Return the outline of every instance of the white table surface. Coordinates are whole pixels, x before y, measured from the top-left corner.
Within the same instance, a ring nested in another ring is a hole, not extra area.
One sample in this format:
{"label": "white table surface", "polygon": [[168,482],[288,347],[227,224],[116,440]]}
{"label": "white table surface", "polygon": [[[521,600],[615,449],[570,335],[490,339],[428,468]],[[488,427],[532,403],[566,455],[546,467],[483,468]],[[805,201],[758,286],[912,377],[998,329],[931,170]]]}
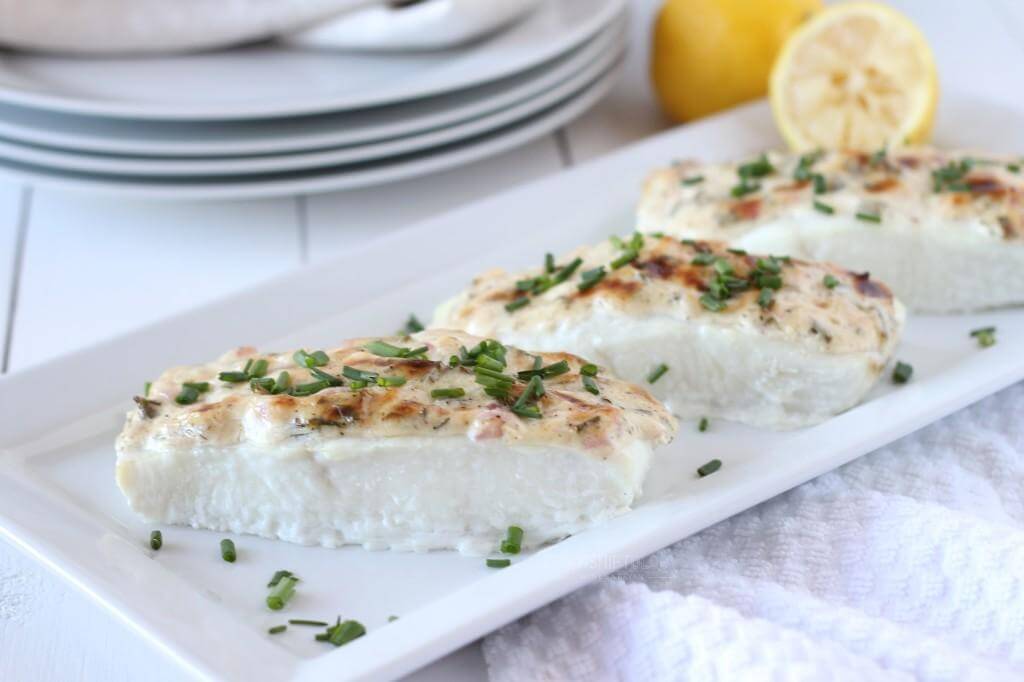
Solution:
{"label": "white table surface", "polygon": [[[0,182],[0,370],[15,371],[248,286],[276,274],[338,253],[410,222],[537,177],[552,174],[667,127],[653,100],[647,78],[649,31],[658,0],[635,0],[632,46],[623,76],[611,95],[581,119],[548,136],[509,153],[445,173],[369,189],[314,196],[242,202],[194,203],[158,203],[98,198]],[[0,680],[178,680],[184,674],[105,611],[0,540]],[[944,91],[954,91],[1024,109],[1024,3],[1012,0],[897,0],[892,3],[912,17],[929,38],[938,62]],[[477,680],[487,675],[479,646],[472,644],[411,676],[418,680]],[[685,150],[665,150],[667,159]]]}

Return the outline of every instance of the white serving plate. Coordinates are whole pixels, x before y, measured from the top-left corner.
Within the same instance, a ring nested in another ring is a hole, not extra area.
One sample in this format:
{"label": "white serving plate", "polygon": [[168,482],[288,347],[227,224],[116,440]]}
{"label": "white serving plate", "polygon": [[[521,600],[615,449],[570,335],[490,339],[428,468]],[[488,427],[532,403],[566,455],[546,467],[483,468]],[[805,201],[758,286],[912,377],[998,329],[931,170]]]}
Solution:
{"label": "white serving plate", "polygon": [[[485,569],[482,560],[445,552],[409,554],[306,548],[244,536],[234,537],[240,557],[232,566],[219,560],[217,544],[222,534],[164,527],[164,549],[154,555],[145,545],[151,526],[139,522],[127,509],[113,482],[113,440],[132,394],[167,365],[207,360],[234,345],[253,342],[264,348],[320,347],[353,335],[389,334],[412,311],[428,318],[433,305],[457,290],[482,268],[536,264],[547,250],[558,252],[631,229],[631,210],[647,169],[679,155],[722,160],[752,154],[778,143],[765,105],[756,104],[658,136],[598,160],[393,233],[338,258],[38,367],[0,378],[0,532],[87,593],[196,675],[233,679],[380,679],[404,674],[600,576],[872,450],[1024,377],[1024,310],[1005,310],[976,315],[911,317],[898,357],[915,365],[914,381],[900,388],[883,381],[864,404],[817,427],[789,432],[765,432],[716,420],[704,435],[685,422],[676,443],[657,452],[645,491],[632,513],[516,560],[511,569]],[[273,637],[265,629],[289,618],[331,618],[337,615],[365,622],[369,635],[337,650],[312,641],[313,630],[295,628]],[[1006,151],[1024,151],[1022,133],[1006,128],[956,137],[969,120],[991,120],[981,110],[941,116],[946,141],[983,144]],[[303,577],[298,595],[284,613],[263,609],[267,577],[285,567]],[[996,324],[999,344],[983,351],[968,335],[970,328]],[[694,469],[714,456],[725,462],[719,473],[698,480]]]}
{"label": "white serving plate", "polygon": [[440,147],[384,160],[359,164],[332,166],[308,170],[257,175],[215,176],[205,178],[147,178],[129,175],[104,175],[65,171],[0,159],[0,175],[45,186],[74,191],[161,200],[217,200],[259,198],[342,190],[397,181],[466,164],[522,145],[571,121],[595,104],[611,89],[619,73],[617,64],[590,84],[566,99],[536,114],[493,131]]}
{"label": "white serving plate", "polygon": [[607,25],[624,8],[624,0],[548,0],[520,21],[490,38],[450,50],[382,55],[302,49],[271,43],[224,51],[151,58],[94,58],[52,56],[16,52],[0,54],[0,102],[70,113],[154,120],[213,120],[282,117],[341,111],[393,103],[459,90],[518,73],[574,49]]}
{"label": "white serving plate", "polygon": [[286,154],[220,158],[151,158],[87,153],[25,145],[0,139],[0,159],[38,166],[57,171],[165,178],[176,178],[255,175],[286,172],[385,160],[470,139],[519,122],[560,103],[579,93],[605,73],[621,58],[625,45],[620,24],[618,34],[603,53],[577,73],[537,95],[461,123],[413,135],[361,145]]}
{"label": "white serving plate", "polygon": [[521,73],[472,88],[398,104],[310,116],[234,121],[159,121],[122,119],[62,113],[0,103],[0,137],[11,141],[82,152],[137,156],[182,157],[237,156],[285,153],[364,144],[431,131],[491,113],[536,96],[574,76],[610,50],[621,38],[623,18],[614,22],[573,51]]}

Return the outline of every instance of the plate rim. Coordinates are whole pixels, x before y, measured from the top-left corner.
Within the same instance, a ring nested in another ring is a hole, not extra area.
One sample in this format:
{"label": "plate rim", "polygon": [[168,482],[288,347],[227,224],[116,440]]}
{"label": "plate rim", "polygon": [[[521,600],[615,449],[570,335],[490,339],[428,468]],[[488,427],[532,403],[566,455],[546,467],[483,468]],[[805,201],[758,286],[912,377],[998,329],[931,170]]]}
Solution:
{"label": "plate rim", "polygon": [[179,159],[117,156],[108,154],[94,154],[24,145],[0,137],[0,159],[22,163],[54,171],[104,175],[131,175],[157,179],[225,176],[234,177],[315,170],[319,168],[384,161],[395,157],[424,152],[485,134],[530,118],[548,108],[571,99],[603,76],[623,55],[626,42],[622,35],[612,38],[607,50],[577,72],[535,95],[491,112],[448,126],[406,136],[363,144],[290,153],[220,158],[198,158]]}
{"label": "plate rim", "polygon": [[[188,120],[197,121],[254,119],[314,115],[319,113],[348,111],[414,100],[430,96],[457,91],[521,72],[574,49],[610,23],[626,6],[626,0],[601,0],[604,4],[585,21],[572,28],[561,42],[546,44],[543,49],[497,69],[440,85],[423,85],[390,91],[386,90],[356,96],[350,95],[327,97],[319,101],[288,104],[280,102],[258,105],[233,106],[213,105],[176,110],[162,109],[156,104],[85,99],[20,89],[9,84],[0,88],[0,102],[38,109],[116,118],[127,118],[147,120]],[[544,1],[532,13],[544,12],[552,3]],[[4,69],[5,59],[0,54],[0,72]]]}
{"label": "plate rim", "polygon": [[262,179],[255,181],[183,184],[151,183],[123,183],[112,177],[73,175],[0,160],[0,176],[49,188],[125,198],[167,201],[211,201],[250,199],[313,194],[354,189],[400,181],[469,164],[525,144],[566,124],[592,107],[612,89],[622,72],[622,56],[609,70],[566,99],[528,118],[471,139],[452,143],[446,147],[415,152],[404,158],[284,173],[281,179],[269,179],[265,176],[252,176]]}
{"label": "plate rim", "polygon": [[[363,111],[325,113],[312,117],[327,121],[335,117],[326,131],[310,134],[297,130],[274,135],[252,132],[249,138],[226,142],[219,140],[167,140],[154,142],[137,138],[124,140],[99,132],[82,133],[63,131],[61,121],[51,121],[49,127],[26,125],[5,120],[4,108],[14,109],[19,116],[31,116],[35,113],[78,119],[97,119],[106,124],[111,123],[107,118],[37,110],[0,102],[0,139],[15,143],[72,152],[140,157],[204,158],[209,156],[238,157],[293,153],[328,148],[363,145],[407,136],[461,123],[535,96],[577,74],[598,58],[628,30],[628,12],[623,12],[594,36],[568,53],[533,68],[537,73],[498,96],[492,96],[468,105],[464,104],[404,121],[381,124],[355,133],[346,130],[341,117],[367,114]],[[189,126],[224,125],[223,121],[191,122],[138,120],[130,123],[146,126],[183,125]],[[520,73],[464,90],[466,94],[527,75]],[[268,121],[244,121],[246,125],[287,123],[287,119],[273,119]],[[416,102],[388,105],[392,107],[415,108]],[[447,93],[435,97],[448,98],[461,93]]]}

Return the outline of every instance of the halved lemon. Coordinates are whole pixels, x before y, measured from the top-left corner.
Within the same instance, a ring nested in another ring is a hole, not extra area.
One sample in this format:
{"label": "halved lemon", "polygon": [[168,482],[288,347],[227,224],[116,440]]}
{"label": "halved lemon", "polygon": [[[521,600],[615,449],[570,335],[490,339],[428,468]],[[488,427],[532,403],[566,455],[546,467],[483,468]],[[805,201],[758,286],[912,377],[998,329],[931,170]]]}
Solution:
{"label": "halved lemon", "polygon": [[884,5],[869,2],[834,5],[818,14],[792,34],[775,62],[770,79],[770,95],[775,120],[783,137],[794,150],[808,150],[817,148],[876,150],[886,146],[921,143],[930,136],[938,94],[938,79],[932,53],[923,35],[905,16]]}

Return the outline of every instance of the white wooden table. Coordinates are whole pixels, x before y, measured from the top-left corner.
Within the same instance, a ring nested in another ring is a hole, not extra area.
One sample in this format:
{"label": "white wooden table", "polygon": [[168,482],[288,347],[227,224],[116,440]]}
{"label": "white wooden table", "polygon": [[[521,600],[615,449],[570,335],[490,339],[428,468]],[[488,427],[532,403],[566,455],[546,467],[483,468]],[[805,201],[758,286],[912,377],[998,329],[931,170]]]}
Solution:
{"label": "white wooden table", "polygon": [[[181,204],[95,198],[0,182],[0,370],[16,371],[246,287],[281,272],[336,255],[397,227],[522,182],[557,172],[662,129],[667,125],[655,106],[646,77],[650,24],[658,1],[636,0],[631,51],[621,80],[611,96],[579,120],[549,136],[501,156],[441,174],[359,191],[261,201]],[[111,615],[10,547],[0,541],[0,680],[176,680],[183,674]],[[1014,0],[899,0],[892,3],[910,15],[927,35],[936,54],[944,90],[970,94],[1024,110],[1024,3]],[[412,676],[420,680],[467,680],[483,678],[486,670],[478,645],[472,645]],[[681,150],[665,150],[667,158]]]}

